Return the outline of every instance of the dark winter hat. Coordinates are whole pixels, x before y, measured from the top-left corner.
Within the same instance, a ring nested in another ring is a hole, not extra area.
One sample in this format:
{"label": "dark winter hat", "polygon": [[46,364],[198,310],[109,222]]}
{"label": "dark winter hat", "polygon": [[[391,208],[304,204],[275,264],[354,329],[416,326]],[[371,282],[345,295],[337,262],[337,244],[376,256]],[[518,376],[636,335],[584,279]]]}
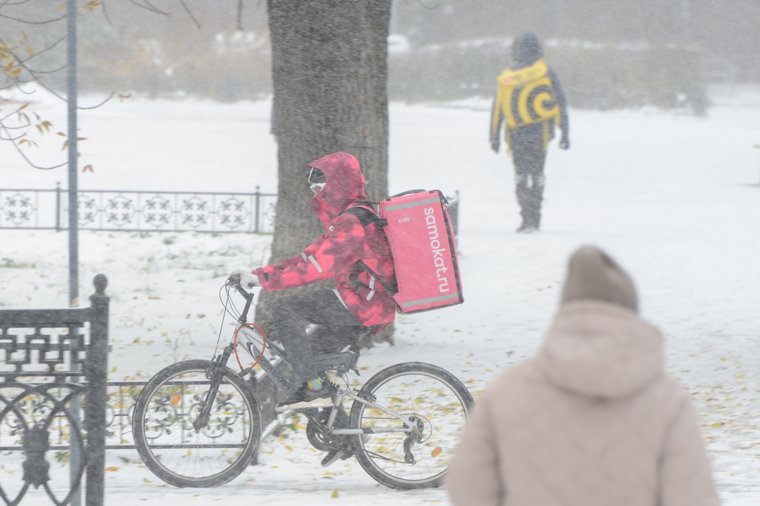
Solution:
{"label": "dark winter hat", "polygon": [[638,299],[636,289],[632,279],[612,258],[596,246],[586,245],[576,250],[569,259],[567,272],[561,298],[561,303],[582,299],[598,300],[622,306],[638,313]]}
{"label": "dark winter hat", "polygon": [[542,48],[538,38],[534,33],[526,32],[516,38],[513,43],[512,48],[512,56],[514,63],[520,66],[526,66],[532,64],[543,56]]}

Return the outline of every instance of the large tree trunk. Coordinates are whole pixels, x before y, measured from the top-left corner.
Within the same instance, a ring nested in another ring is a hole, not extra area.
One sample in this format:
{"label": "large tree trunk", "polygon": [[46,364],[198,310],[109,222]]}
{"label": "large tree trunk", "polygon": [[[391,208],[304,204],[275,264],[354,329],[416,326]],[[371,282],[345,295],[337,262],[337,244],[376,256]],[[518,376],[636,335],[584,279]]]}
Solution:
{"label": "large tree trunk", "polygon": [[[273,130],[278,142],[278,167],[279,185],[271,263],[299,254],[303,248],[324,231],[308,205],[311,196],[306,183],[307,163],[331,152],[342,150],[356,155],[368,180],[367,192],[370,200],[378,200],[387,195],[388,131],[387,84],[387,40],[392,0],[268,0],[268,13],[272,47],[273,109]],[[257,319],[266,325],[268,300],[273,294],[265,294],[257,308]]]}

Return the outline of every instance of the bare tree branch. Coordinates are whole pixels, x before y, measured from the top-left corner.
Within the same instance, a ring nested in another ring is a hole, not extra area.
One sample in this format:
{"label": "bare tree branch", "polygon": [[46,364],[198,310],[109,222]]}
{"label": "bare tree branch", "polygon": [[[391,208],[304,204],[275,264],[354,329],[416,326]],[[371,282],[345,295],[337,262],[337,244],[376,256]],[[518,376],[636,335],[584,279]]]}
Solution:
{"label": "bare tree branch", "polygon": [[27,58],[21,61],[26,62],[43,54],[55,48],[57,45],[66,40],[66,37],[61,37],[47,47],[39,51],[37,51],[32,54]]}
{"label": "bare tree branch", "polygon": [[[37,77],[36,73],[25,66],[26,65],[21,64],[19,65],[30,74],[30,76],[34,78],[33,81],[37,82],[38,84],[53,95],[58,98],[64,102],[67,102],[67,99],[56,91],[47,85],[40,79]],[[26,82],[31,82],[30,80]]]}
{"label": "bare tree branch", "polygon": [[[18,66],[24,70],[32,77],[36,80],[38,84],[44,88],[52,94],[66,103],[67,100],[56,91],[51,88],[45,84],[42,80],[38,78],[34,70],[30,69],[15,53],[13,50],[9,49],[7,51],[9,55],[13,57]],[[0,44],[5,44],[5,41],[0,37]],[[17,78],[16,81],[20,81],[22,80]]]}
{"label": "bare tree branch", "polygon": [[184,0],[180,0],[181,5],[188,15],[192,20],[196,26],[197,28],[201,28],[201,24],[198,21],[192,12],[186,4]]}
{"label": "bare tree branch", "polygon": [[101,4],[104,17],[109,24],[109,25],[113,25],[113,23],[108,13],[106,5],[106,0],[103,0]]}
{"label": "bare tree branch", "polygon": [[[22,88],[20,84],[24,84],[29,81],[14,80],[16,81],[11,82],[6,86],[0,89],[0,91],[8,90],[14,87],[20,92],[25,95],[31,95],[35,93],[35,90],[27,91]],[[10,100],[9,98],[4,100]]]}
{"label": "bare tree branch", "polygon": [[22,5],[29,2],[31,0],[20,0],[16,1],[8,0],[4,0],[0,6],[0,10],[4,7],[9,6],[13,6]]}
{"label": "bare tree branch", "polygon": [[64,15],[60,16],[60,17],[47,20],[41,21],[28,20],[0,13],[0,18],[4,18],[10,20],[32,25],[43,25],[52,23],[63,20],[67,17]]}
{"label": "bare tree branch", "polygon": [[[0,123],[2,123],[9,118],[14,115],[17,114],[30,104],[27,104],[29,103],[23,104],[0,119]],[[27,121],[26,127],[27,126],[31,125],[31,123]],[[14,127],[8,127],[6,124],[6,128],[16,128]]]}
{"label": "bare tree branch", "polygon": [[8,129],[4,124],[0,123],[0,131],[4,131],[8,135],[9,139],[8,139],[16,150],[25,161],[31,166],[36,169],[43,170],[50,170],[58,168],[63,166],[67,164],[67,162],[63,162],[59,164],[52,166],[42,166],[35,163],[25,154],[18,144],[18,140],[13,138]]}
{"label": "bare tree branch", "polygon": [[47,70],[43,70],[31,69],[30,67],[30,73],[32,73],[36,76],[40,74],[51,74],[59,72],[67,68],[67,65],[62,65],[62,66],[55,69]]}
{"label": "bare tree branch", "polygon": [[150,4],[148,0],[144,0],[145,4],[138,3],[136,0],[129,0],[129,2],[139,7],[155,13],[167,16],[171,14],[161,10]]}
{"label": "bare tree branch", "polygon": [[[29,128],[31,125],[31,123],[24,125],[10,126],[6,126],[4,127],[8,130],[20,130]],[[27,134],[23,134],[16,139],[19,139],[25,136]],[[2,140],[14,140],[12,139],[8,139],[2,138]],[[2,123],[1,120],[0,123]]]}
{"label": "bare tree branch", "polygon": [[[11,128],[5,126],[0,122],[4,130],[0,134],[0,141],[6,141],[15,142],[23,139],[27,134],[23,133],[15,137],[10,136],[11,132],[7,131]],[[5,134],[2,133],[5,132]]]}
{"label": "bare tree branch", "polygon": [[90,110],[98,108],[104,105],[112,99],[114,98],[115,94],[115,92],[111,92],[108,97],[107,97],[99,103],[95,105],[91,106],[78,106],[77,109],[80,110]]}

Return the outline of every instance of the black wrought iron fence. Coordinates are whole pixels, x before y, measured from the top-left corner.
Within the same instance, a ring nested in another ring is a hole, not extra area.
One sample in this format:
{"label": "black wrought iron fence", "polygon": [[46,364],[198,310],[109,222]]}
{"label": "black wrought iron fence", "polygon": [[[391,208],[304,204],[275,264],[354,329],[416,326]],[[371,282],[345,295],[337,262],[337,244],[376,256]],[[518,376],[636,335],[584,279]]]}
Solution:
{"label": "black wrought iron fence", "polygon": [[[104,293],[107,281],[104,275],[97,275],[94,281],[96,291],[90,298],[92,307],[76,309],[0,310],[0,437],[3,455],[0,463],[6,480],[0,480],[0,498],[7,506],[20,504],[30,488],[43,488],[54,505],[66,505],[77,494],[86,474],[86,505],[102,506],[104,496],[105,438],[109,298]],[[51,466],[51,456],[65,465]]]}
{"label": "black wrought iron fence", "polygon": [[[142,390],[146,386],[146,381],[113,381],[108,383],[108,400],[106,408],[106,449],[111,450],[123,450],[135,448],[134,440],[132,432],[132,418],[136,402]],[[265,440],[280,424],[275,414],[273,396],[274,386],[261,372],[256,379],[256,386],[253,392],[260,404],[262,420],[265,426],[261,437]],[[200,398],[193,400],[191,395],[182,395],[178,396],[184,400],[182,404],[172,405],[173,416],[182,419],[191,420],[191,413],[203,399]],[[243,419],[244,406],[227,402],[225,415],[229,421],[223,421],[224,426],[231,427],[238,421]],[[192,448],[196,446],[188,431],[187,440],[184,435],[179,435],[176,444],[176,448]],[[231,448],[236,446],[227,442],[218,444],[220,448]],[[177,426],[174,419],[166,425],[173,429]],[[158,418],[151,423],[158,428],[161,422]],[[64,442],[60,437],[54,442],[61,446]],[[205,381],[196,383],[201,386],[210,383]],[[0,444],[0,450],[5,449]],[[187,397],[191,398],[187,403]]]}
{"label": "black wrought iron fence", "polygon": [[[261,192],[258,185],[254,193],[128,191],[106,190],[81,190],[78,197],[79,227],[84,230],[115,231],[162,231],[171,232],[188,231],[221,233],[228,232],[273,233],[277,194]],[[68,228],[68,193],[57,185],[55,189],[0,189],[0,229],[38,229],[61,230]]]}

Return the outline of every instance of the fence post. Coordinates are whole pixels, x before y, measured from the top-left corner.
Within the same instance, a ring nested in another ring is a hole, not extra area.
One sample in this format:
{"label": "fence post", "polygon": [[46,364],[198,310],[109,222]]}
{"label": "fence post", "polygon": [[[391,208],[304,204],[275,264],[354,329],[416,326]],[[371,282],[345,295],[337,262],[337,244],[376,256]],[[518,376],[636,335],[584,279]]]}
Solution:
{"label": "fence post", "polygon": [[459,208],[460,202],[460,195],[459,190],[455,190],[455,196],[452,203],[449,206],[449,212],[455,237],[458,239]]}
{"label": "fence post", "polygon": [[260,186],[257,184],[255,194],[255,214],[254,233],[260,233],[259,227],[260,217]]}
{"label": "fence post", "polygon": [[100,506],[104,504],[105,443],[106,433],[107,374],[108,370],[108,323],[109,297],[104,294],[108,279],[102,274],[97,274],[94,279],[95,293],[90,296],[92,315],[90,330],[90,351],[86,368],[86,376],[88,383],[87,400],[85,408],[86,417],[85,421],[87,432],[87,452],[88,456],[87,469],[86,506]]}
{"label": "fence post", "polygon": [[56,205],[55,216],[55,228],[57,232],[61,230],[60,223],[61,225],[61,218],[60,214],[61,208],[61,193],[60,182],[56,182],[56,194],[55,201]]}

